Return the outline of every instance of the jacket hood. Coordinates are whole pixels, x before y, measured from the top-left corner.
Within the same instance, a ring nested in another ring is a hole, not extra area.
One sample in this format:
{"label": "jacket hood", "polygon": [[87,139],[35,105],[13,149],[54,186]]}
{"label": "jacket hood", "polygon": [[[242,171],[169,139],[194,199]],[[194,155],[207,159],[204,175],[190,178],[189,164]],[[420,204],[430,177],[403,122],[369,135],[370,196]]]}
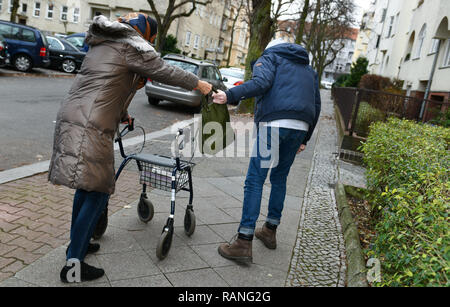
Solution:
{"label": "jacket hood", "polygon": [[137,50],[141,52],[155,52],[155,51],[148,41],[143,38],[140,34],[131,27],[129,25],[115,21],[111,22],[104,16],[101,15],[94,17],[93,22],[90,26],[86,36],[86,43],[91,46],[94,46],[102,43],[106,41],[111,41],[129,44]]}
{"label": "jacket hood", "polygon": [[285,58],[292,61],[307,65],[310,64],[309,56],[305,48],[297,44],[289,43],[281,43],[283,44],[278,44],[272,47],[267,48],[264,52],[266,54],[274,53],[281,57]]}

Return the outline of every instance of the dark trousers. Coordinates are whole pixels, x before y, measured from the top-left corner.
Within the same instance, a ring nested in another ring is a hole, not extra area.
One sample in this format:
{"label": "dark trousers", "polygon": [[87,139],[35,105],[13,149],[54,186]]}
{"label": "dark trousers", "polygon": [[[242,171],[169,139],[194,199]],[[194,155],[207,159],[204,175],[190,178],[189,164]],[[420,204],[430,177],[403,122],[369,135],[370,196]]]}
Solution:
{"label": "dark trousers", "polygon": [[70,238],[71,240],[67,256],[67,260],[72,259],[77,259],[80,261],[84,261],[88,246],[100,216],[106,206],[109,196],[108,194],[99,192],[89,192],[79,189],[75,193],[74,197],[71,230]]}

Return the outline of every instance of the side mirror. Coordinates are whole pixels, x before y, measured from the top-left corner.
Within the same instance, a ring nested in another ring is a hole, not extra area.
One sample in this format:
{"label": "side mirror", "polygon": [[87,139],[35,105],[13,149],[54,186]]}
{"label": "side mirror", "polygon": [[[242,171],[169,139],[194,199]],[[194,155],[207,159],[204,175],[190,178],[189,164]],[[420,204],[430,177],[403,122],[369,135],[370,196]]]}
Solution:
{"label": "side mirror", "polygon": [[228,82],[228,79],[225,77],[223,77],[222,81],[224,82]]}

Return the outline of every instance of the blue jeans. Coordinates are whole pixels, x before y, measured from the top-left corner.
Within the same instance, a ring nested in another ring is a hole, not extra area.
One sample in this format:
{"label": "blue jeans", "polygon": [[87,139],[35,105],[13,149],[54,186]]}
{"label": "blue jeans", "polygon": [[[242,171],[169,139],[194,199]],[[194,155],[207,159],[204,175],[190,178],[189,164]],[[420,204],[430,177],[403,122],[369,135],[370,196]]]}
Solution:
{"label": "blue jeans", "polygon": [[[249,166],[244,189],[244,201],[241,221],[238,232],[247,235],[253,235],[258,217],[260,213],[261,201],[263,188],[269,169],[271,169],[270,180],[272,186],[270,195],[267,219],[266,221],[273,225],[278,225],[280,224],[286,193],[286,183],[289,172],[298,151],[307,133],[306,131],[297,130],[282,128],[274,128],[268,127],[263,129],[259,129]],[[274,161],[270,167],[270,161]]]}
{"label": "blue jeans", "polygon": [[108,201],[109,195],[101,192],[88,192],[84,190],[78,189],[75,193],[74,197],[72,217],[71,232],[70,236],[71,240],[68,251],[67,260],[75,258],[83,262],[85,257],[89,243],[101,214],[105,208]]}

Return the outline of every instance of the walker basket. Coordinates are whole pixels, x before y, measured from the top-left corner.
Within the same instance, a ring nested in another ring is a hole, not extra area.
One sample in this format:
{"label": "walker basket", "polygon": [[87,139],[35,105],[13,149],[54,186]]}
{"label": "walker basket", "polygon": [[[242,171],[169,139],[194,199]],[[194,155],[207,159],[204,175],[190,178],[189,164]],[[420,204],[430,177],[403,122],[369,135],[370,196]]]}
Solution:
{"label": "walker basket", "polygon": [[174,170],[176,170],[175,177],[175,187],[176,193],[183,189],[187,185],[189,181],[189,177],[188,172],[192,170],[195,165],[194,163],[185,161],[180,161],[180,168],[177,168],[176,163],[171,167],[164,165],[146,162],[141,161],[140,184],[146,184],[152,188],[161,190],[166,191],[172,191],[172,174]]}

